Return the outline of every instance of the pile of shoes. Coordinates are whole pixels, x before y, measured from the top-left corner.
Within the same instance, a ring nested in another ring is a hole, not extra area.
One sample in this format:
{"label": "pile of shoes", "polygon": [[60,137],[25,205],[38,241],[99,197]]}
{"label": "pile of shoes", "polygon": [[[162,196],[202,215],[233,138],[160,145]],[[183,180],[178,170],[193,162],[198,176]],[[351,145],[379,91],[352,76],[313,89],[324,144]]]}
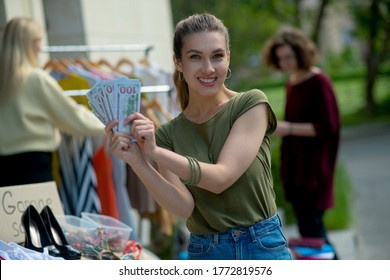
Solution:
{"label": "pile of shoes", "polygon": [[37,210],[33,205],[29,205],[26,209],[22,216],[22,224],[25,230],[25,238],[24,247],[28,249],[48,255],[57,258],[62,258],[68,260],[74,260],[81,259],[81,252],[70,246],[66,238],[62,229],[49,206],[45,206],[40,213]]}

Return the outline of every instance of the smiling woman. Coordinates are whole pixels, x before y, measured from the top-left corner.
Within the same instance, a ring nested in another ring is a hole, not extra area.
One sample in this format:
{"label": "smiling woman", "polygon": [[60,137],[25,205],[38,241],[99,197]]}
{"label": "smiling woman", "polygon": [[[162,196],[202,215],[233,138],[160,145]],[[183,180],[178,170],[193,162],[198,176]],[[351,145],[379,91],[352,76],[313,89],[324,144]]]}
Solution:
{"label": "smiling woman", "polygon": [[[155,129],[151,120],[139,113],[130,114],[124,122],[133,124],[130,134],[112,131],[119,121],[114,120],[106,126],[106,132],[110,137],[110,149],[113,154],[128,163],[158,203],[164,208],[173,214],[187,219],[186,224],[191,234],[188,246],[188,259],[194,260],[217,259],[291,259],[276,208],[271,171],[270,135],[276,128],[276,119],[266,96],[261,90],[255,89],[240,93],[228,89],[225,84],[229,69],[230,55],[228,31],[221,20],[210,14],[196,14],[181,21],[177,24],[173,42],[175,70],[174,77],[178,98],[182,111],[177,117]],[[155,162],[158,166],[156,171],[148,160]],[[137,143],[130,143],[130,137],[137,138]]]}

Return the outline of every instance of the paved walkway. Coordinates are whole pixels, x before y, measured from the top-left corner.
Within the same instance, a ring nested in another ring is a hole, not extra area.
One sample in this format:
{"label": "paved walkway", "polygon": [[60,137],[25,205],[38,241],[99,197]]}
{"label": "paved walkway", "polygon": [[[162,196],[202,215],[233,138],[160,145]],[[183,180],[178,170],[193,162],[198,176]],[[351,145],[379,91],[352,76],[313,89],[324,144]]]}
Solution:
{"label": "paved walkway", "polygon": [[[344,165],[351,179],[353,191],[352,196],[352,214],[354,221],[349,229],[337,231],[330,231],[329,237],[336,247],[340,259],[349,260],[357,259],[358,260],[390,260],[390,147],[390,123],[382,123],[373,125],[364,125],[354,128],[344,129],[342,133],[342,140],[339,159]],[[298,236],[296,226],[285,226],[284,231],[287,238]]]}

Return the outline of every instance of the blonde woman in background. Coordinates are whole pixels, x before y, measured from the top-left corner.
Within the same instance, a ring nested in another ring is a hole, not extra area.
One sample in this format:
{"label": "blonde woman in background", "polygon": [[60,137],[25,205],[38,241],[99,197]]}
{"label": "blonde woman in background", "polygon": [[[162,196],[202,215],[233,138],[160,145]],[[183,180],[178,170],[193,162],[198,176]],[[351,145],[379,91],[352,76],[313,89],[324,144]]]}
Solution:
{"label": "blonde woman in background", "polygon": [[60,131],[73,135],[86,136],[93,136],[104,135],[104,125],[85,107],[76,103],[72,98],[66,96],[55,79],[38,66],[38,56],[41,50],[41,40],[43,33],[42,27],[29,18],[18,17],[10,20],[6,25],[1,44],[0,57],[0,126],[2,131],[0,135],[0,186],[5,186],[53,181],[52,166],[52,154],[58,147],[61,140]]}

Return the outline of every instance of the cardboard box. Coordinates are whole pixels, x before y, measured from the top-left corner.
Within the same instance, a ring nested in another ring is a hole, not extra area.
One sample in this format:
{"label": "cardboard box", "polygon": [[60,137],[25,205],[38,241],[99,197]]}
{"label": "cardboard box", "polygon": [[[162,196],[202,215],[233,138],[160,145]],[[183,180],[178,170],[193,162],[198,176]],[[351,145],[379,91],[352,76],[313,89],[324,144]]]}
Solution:
{"label": "cardboard box", "polygon": [[0,240],[8,243],[9,242],[23,243],[25,238],[25,231],[21,222],[21,218],[26,208],[30,205],[34,205],[38,212],[42,210],[44,206],[48,205],[55,215],[64,215],[64,213],[56,184],[53,180],[53,182],[49,182],[34,184],[21,185],[6,187],[0,187]]}

